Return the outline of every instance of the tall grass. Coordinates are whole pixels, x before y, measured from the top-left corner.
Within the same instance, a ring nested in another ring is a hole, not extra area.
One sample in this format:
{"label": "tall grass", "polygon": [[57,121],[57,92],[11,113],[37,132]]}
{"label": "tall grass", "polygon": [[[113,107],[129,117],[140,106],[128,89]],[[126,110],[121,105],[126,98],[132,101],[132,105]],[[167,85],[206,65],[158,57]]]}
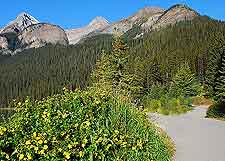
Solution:
{"label": "tall grass", "polygon": [[166,115],[173,115],[185,113],[188,111],[192,110],[192,105],[191,107],[192,102],[191,98],[182,96],[176,97],[172,96],[174,95],[170,93],[173,91],[169,91],[165,88],[167,87],[162,87],[157,85],[152,87],[151,91],[145,95],[142,99],[142,102],[144,106],[144,110],[147,112],[155,112],[160,113]]}

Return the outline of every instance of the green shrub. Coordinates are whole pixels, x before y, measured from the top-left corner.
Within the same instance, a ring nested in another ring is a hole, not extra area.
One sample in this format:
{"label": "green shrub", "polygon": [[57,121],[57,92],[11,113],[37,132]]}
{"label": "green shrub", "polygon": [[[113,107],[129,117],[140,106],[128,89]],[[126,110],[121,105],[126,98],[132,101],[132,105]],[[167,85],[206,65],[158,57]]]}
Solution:
{"label": "green shrub", "polygon": [[212,105],[208,108],[207,112],[206,117],[215,118],[222,118],[224,117],[225,119],[225,104],[223,103],[217,103]]}
{"label": "green shrub", "polygon": [[171,160],[170,151],[167,147],[168,139],[163,138],[158,129],[147,120],[147,116],[134,108],[129,103],[125,103],[118,98],[114,98],[104,95],[99,95],[89,92],[82,92],[78,91],[74,92],[65,91],[63,95],[57,95],[38,101],[33,102],[28,99],[24,102],[15,104],[17,112],[11,117],[10,121],[0,126],[0,160],[36,160],[44,161],[49,160],[53,161],[60,160],[74,160],[83,161],[90,160],[115,161],[119,160],[142,161],[154,160],[155,161],[167,161]]}
{"label": "green shrub", "polygon": [[152,97],[147,95],[145,96],[144,96],[142,101],[144,105],[144,110],[147,112],[155,112],[166,115],[172,115],[185,113],[191,110],[192,110],[191,103],[191,99],[189,98],[182,97],[176,98],[168,97],[167,95],[163,95],[158,99],[152,99]]}

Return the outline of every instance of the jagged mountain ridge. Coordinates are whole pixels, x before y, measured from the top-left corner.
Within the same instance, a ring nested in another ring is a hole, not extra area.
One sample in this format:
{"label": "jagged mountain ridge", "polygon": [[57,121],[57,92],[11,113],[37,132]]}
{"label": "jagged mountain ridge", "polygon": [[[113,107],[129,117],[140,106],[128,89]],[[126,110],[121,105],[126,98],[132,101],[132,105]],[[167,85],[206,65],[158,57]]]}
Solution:
{"label": "jagged mountain ridge", "polygon": [[[136,26],[139,26],[139,33],[132,37],[137,38],[143,35],[147,30],[147,32],[165,27],[169,25],[172,25],[178,22],[187,20],[191,20],[200,15],[195,11],[187,6],[180,4],[178,4],[173,6],[166,10],[158,7],[146,7],[140,10],[133,15],[125,19],[110,24],[105,18],[101,17],[97,17],[91,21],[88,25],[81,28],[73,29],[69,29],[65,31],[64,35],[64,31],[58,26],[57,32],[53,32],[56,31],[54,26],[48,26],[48,36],[58,34],[62,36],[56,36],[59,41],[52,40],[52,43],[58,42],[61,44],[62,41],[64,45],[68,44],[64,42],[69,41],[70,44],[76,44],[85,38],[91,37],[97,34],[113,34],[115,31],[120,34],[124,34]],[[30,40],[25,40],[27,36],[21,38],[21,33],[25,31],[30,26],[37,25],[37,28],[40,28],[39,21],[32,16],[28,14],[23,12],[13,21],[12,21],[5,27],[0,32],[0,48],[18,50],[14,48],[20,46],[20,47],[26,45],[22,42],[29,42],[28,47],[23,47],[24,49],[32,47],[39,47],[51,42],[43,40],[43,37],[46,38],[46,36],[40,37],[42,30],[38,30],[38,34],[35,34],[35,27],[33,27],[32,32],[33,37],[29,37]],[[30,32],[26,32],[25,36]],[[52,34],[49,34],[51,31],[52,28]],[[51,40],[51,37],[46,39]],[[36,42],[30,42],[35,40]],[[23,44],[17,44],[21,42]],[[40,43],[43,41],[45,43]],[[34,45],[29,45],[31,43]],[[38,37],[39,34],[40,40]],[[19,38],[19,41],[16,40]],[[5,41],[7,38],[7,42]]]}
{"label": "jagged mountain ridge", "polygon": [[[112,34],[117,31],[117,34],[124,34],[130,30],[135,26],[139,26],[140,30],[140,32],[139,30],[140,35],[136,35],[132,38],[137,38],[141,36],[146,32],[152,31],[158,29],[163,28],[169,25],[172,25],[178,22],[182,21],[191,20],[198,16],[201,16],[197,12],[185,5],[179,4],[173,6],[166,10],[158,7],[146,7],[138,11],[138,12],[131,16],[125,19],[123,19],[117,22],[112,23],[101,29],[95,30],[94,30],[88,34],[87,33],[89,32],[85,32],[85,34],[80,34],[79,40],[90,37],[94,36],[97,34]],[[71,40],[73,39],[73,35],[68,35],[69,39]],[[80,41],[73,42],[75,41],[70,42],[71,44],[75,44]],[[83,27],[83,29],[81,32],[87,31]]]}
{"label": "jagged mountain ridge", "polygon": [[118,22],[112,23],[109,27],[105,28],[100,32],[105,33],[113,33],[116,28],[117,32],[121,33],[121,34],[126,32],[132,28],[134,24],[142,23],[140,22],[144,20],[142,19],[149,19],[147,18],[152,17],[159,14],[161,15],[164,11],[164,9],[157,7],[145,7],[145,8],[138,11],[138,12],[131,16]]}
{"label": "jagged mountain ridge", "polygon": [[67,30],[66,31],[70,44],[75,44],[79,42],[79,41],[90,33],[94,31],[96,31],[104,28],[108,26],[109,26],[109,25],[108,21],[104,18],[99,16],[100,17],[97,17],[91,21],[88,25],[82,28]]}

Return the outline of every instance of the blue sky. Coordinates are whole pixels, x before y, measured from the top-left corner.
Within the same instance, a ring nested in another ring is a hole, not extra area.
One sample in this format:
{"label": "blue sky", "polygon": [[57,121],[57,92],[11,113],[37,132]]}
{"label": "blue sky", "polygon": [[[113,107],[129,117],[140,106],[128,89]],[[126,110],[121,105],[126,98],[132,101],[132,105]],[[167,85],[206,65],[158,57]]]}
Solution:
{"label": "blue sky", "polygon": [[103,16],[110,22],[116,21],[131,15],[140,9],[146,6],[159,6],[163,8],[168,8],[172,5],[178,3],[183,3],[188,5],[192,8],[196,10],[203,15],[207,15],[216,19],[225,20],[225,0],[2,0],[1,4],[0,17],[0,28],[7,24],[7,23],[15,18],[19,13],[24,11],[27,12],[42,22],[47,22],[59,25],[64,28],[75,28],[83,26],[89,23],[94,17],[99,16]]}

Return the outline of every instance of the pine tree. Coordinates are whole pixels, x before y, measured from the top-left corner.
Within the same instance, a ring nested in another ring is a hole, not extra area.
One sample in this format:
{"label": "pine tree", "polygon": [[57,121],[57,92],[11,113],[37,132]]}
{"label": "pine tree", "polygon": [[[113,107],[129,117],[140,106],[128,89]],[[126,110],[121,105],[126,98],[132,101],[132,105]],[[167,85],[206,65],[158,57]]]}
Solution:
{"label": "pine tree", "polygon": [[112,85],[111,76],[111,68],[110,57],[111,55],[107,53],[103,50],[101,54],[101,56],[99,60],[97,60],[96,65],[96,67],[93,72],[91,76],[91,89],[95,90],[96,92],[103,93],[107,92],[108,93],[112,93],[112,88],[111,83]]}
{"label": "pine tree", "polygon": [[219,102],[225,102],[225,50],[223,50],[222,60],[221,61],[221,65],[219,71],[219,75],[215,83],[215,100]]}
{"label": "pine tree", "polygon": [[130,96],[134,98],[138,97],[141,92],[142,88],[141,83],[141,78],[137,75],[135,73],[131,73],[129,72],[128,59],[129,58],[128,47],[122,40],[119,36],[114,38],[115,39],[112,45],[113,49],[111,53],[106,54],[105,52],[102,53],[102,57],[100,59],[97,63],[96,68],[92,75],[92,83],[93,87],[97,88],[98,91],[105,91],[110,92],[117,95],[123,95]]}
{"label": "pine tree", "polygon": [[195,77],[193,73],[191,72],[190,68],[186,62],[185,64],[181,65],[181,66],[178,70],[174,77],[173,76],[172,83],[170,89],[171,90],[170,93],[174,96],[176,97],[181,96],[185,96],[187,97],[192,96],[196,96],[200,94],[201,94],[202,90],[201,84],[199,82]]}
{"label": "pine tree", "polygon": [[206,86],[207,94],[212,97],[215,97],[216,87],[216,83],[218,79],[220,76],[220,72],[219,72],[222,66],[222,60],[223,54],[225,50],[225,46],[221,47],[215,48],[209,51],[209,55],[210,55],[207,67],[206,76]]}

